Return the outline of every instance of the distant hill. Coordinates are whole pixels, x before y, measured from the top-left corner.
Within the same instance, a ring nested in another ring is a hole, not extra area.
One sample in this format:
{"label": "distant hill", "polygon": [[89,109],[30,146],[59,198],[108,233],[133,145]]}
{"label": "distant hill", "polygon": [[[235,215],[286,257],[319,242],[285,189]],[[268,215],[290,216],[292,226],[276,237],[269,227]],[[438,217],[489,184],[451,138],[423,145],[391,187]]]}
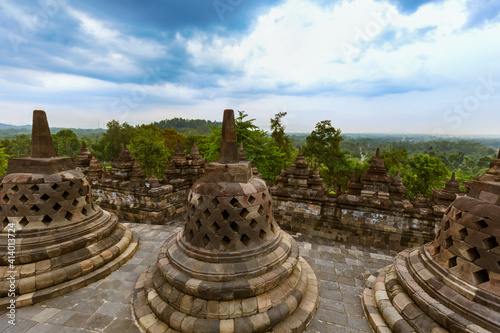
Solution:
{"label": "distant hill", "polygon": [[[0,123],[0,139],[10,139],[16,135],[22,134],[26,134],[30,135],[32,130],[32,125],[22,125],[20,126]],[[103,129],[89,129],[73,128],[55,127],[51,127],[51,133],[54,134],[63,129],[71,129],[79,137],[89,134],[99,133],[103,133],[107,130]]]}
{"label": "distant hill", "polygon": [[31,134],[31,125],[25,125],[19,126],[1,123],[0,124],[0,139],[11,139],[13,136],[21,134]]}
{"label": "distant hill", "polygon": [[21,126],[16,125],[12,125],[8,124],[0,123],[0,129],[23,129],[28,128],[26,129],[31,129],[31,125],[19,125]]}
{"label": "distant hill", "polygon": [[222,122],[213,121],[201,119],[193,119],[174,118],[162,120],[158,122],[153,122],[153,124],[161,130],[168,128],[176,130],[179,133],[185,135],[209,135],[212,133],[211,126],[216,127],[222,126]]}
{"label": "distant hill", "polygon": [[[359,147],[362,147],[364,153],[368,153],[369,156],[373,155],[378,146],[382,151],[393,149],[407,149],[409,154],[424,153],[428,153],[433,150],[437,150],[445,152],[449,154],[455,154],[461,151],[468,155],[475,155],[479,156],[490,155],[497,152],[500,147],[500,135],[470,135],[452,136],[446,135],[438,136],[426,134],[410,134],[356,133],[342,133],[343,141],[339,144],[344,151],[350,151],[354,156],[358,157]],[[306,138],[310,133],[288,133],[294,144],[294,148],[302,147],[306,145]]]}

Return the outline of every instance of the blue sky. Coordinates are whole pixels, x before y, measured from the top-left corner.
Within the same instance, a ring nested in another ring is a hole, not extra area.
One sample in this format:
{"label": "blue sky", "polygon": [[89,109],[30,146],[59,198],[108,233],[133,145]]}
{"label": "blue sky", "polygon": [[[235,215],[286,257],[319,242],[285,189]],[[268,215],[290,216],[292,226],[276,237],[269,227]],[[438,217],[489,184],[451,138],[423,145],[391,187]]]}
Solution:
{"label": "blue sky", "polygon": [[328,119],[344,132],[367,132],[453,134],[500,134],[500,2],[496,0],[274,0],[231,0],[105,1],[47,0],[35,1],[2,0],[0,6],[0,123],[29,124],[33,108],[47,110],[51,126],[94,128],[103,126],[112,119],[138,124],[176,117],[221,120],[223,108],[243,110],[263,128],[268,129],[269,119],[279,112],[287,112],[284,122],[289,132],[310,132],[318,121]]}

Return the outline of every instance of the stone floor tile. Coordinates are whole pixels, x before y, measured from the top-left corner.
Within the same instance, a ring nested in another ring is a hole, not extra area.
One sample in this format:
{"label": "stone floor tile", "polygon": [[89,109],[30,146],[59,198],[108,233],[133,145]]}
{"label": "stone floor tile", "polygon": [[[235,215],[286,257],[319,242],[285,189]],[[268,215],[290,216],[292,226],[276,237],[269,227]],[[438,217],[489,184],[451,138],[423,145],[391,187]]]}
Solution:
{"label": "stone floor tile", "polygon": [[80,301],[76,306],[72,308],[72,310],[83,313],[93,313],[102,305],[103,301],[101,300],[80,300]]}
{"label": "stone floor tile", "polygon": [[126,271],[122,271],[121,269],[116,271],[111,274],[110,273],[109,279],[114,280],[125,281],[130,274],[130,272]]}
{"label": "stone floor tile", "polygon": [[125,306],[123,303],[111,302],[105,302],[94,312],[103,315],[114,316]]}
{"label": "stone floor tile", "polygon": [[135,270],[137,266],[135,265],[128,266],[133,268],[129,275],[126,279],[126,281],[134,282],[135,283],[141,274],[142,273],[136,272],[135,271]]}
{"label": "stone floor tile", "polygon": [[113,293],[107,298],[107,301],[123,303],[123,304],[127,304],[131,302],[131,300],[133,292],[132,290],[118,290]]}
{"label": "stone floor tile", "polygon": [[[6,317],[2,317],[2,320],[0,320],[0,332],[2,332],[6,330],[11,326],[13,325],[8,322],[10,320]],[[16,318],[16,322],[23,319],[17,318]]]}
{"label": "stone floor tile", "polygon": [[80,312],[76,313],[66,321],[63,325],[64,326],[77,328],[82,327],[83,324],[88,320],[91,315],[92,314],[83,313]]}
{"label": "stone floor tile", "polygon": [[333,300],[326,298],[320,296],[320,301],[319,306],[320,308],[324,308],[326,310],[331,310],[339,312],[341,312],[345,311],[344,305],[343,303],[336,300]]}
{"label": "stone floor tile", "polygon": [[117,332],[122,333],[140,333],[139,329],[131,319],[126,319],[118,318],[114,320],[113,320],[109,326],[104,330],[104,332],[109,333],[113,333]]}
{"label": "stone floor tile", "polygon": [[364,317],[364,311],[361,303],[357,304],[356,303],[352,304],[344,303],[342,304],[345,310],[345,311],[349,316]]}
{"label": "stone floor tile", "polygon": [[120,266],[120,271],[125,272],[129,272],[129,273],[133,271],[134,270],[136,266],[134,265],[130,265],[126,264],[121,267]]}
{"label": "stone floor tile", "polygon": [[313,318],[307,327],[307,332],[310,333],[314,333],[318,332],[321,333],[326,332],[326,325],[324,321],[319,320],[315,318]]}
{"label": "stone floor tile", "polygon": [[78,304],[78,303],[81,298],[75,298],[69,294],[66,295],[62,296],[61,296],[47,301],[43,303],[44,306],[49,307],[68,310],[71,309]]}
{"label": "stone floor tile", "polygon": [[[6,328],[1,332],[7,332],[12,333],[16,332],[19,333],[23,333],[30,329],[34,326],[38,324],[38,322],[30,320],[20,319],[16,319],[15,325],[11,325],[7,323],[7,324]],[[3,322],[3,317],[2,320]]]}
{"label": "stone floor tile", "polygon": [[353,328],[363,332],[372,332],[372,329],[365,318],[361,317],[357,317],[351,316],[348,315],[348,327]]}
{"label": "stone floor tile", "polygon": [[136,281],[122,281],[122,282],[117,288],[117,290],[133,290],[134,287],[136,283]]}
{"label": "stone floor tile", "polygon": [[326,328],[325,332],[332,333],[347,333],[351,332],[348,327],[345,326],[328,323],[326,323]]}
{"label": "stone floor tile", "polygon": [[37,314],[32,317],[31,320],[36,321],[42,323],[46,322],[46,321],[57,313],[61,311],[60,309],[52,308],[45,308],[44,310]]}
{"label": "stone floor tile", "polygon": [[[336,282],[337,280],[339,283],[348,284],[346,285],[356,286],[356,282],[354,278],[353,277],[337,276]],[[381,267],[383,267],[382,265]]]}
{"label": "stone floor tile", "polygon": [[339,286],[337,282],[328,281],[322,280],[320,280],[319,288],[322,290],[339,290]]}
{"label": "stone floor tile", "polygon": [[342,301],[342,295],[340,291],[330,290],[321,290],[320,292],[320,296],[327,299],[335,301]]}
{"label": "stone floor tile", "polygon": [[71,318],[76,312],[72,310],[60,310],[60,311],[48,319],[47,320],[46,322],[49,323],[57,325],[61,325],[63,324]]}
{"label": "stone floor tile", "polygon": [[114,318],[110,316],[94,313],[83,323],[82,328],[86,328],[86,329],[102,331],[104,330],[110,325]]}
{"label": "stone floor tile", "polygon": [[105,280],[101,282],[98,286],[99,289],[109,289],[113,290],[119,287],[123,281],[119,280],[117,280],[105,279]]}
{"label": "stone floor tile", "polygon": [[328,310],[326,309],[318,308],[317,312],[316,313],[315,318],[322,321],[329,322],[334,324],[346,326],[347,324],[347,318],[345,313],[344,312],[340,312]]}
{"label": "stone floor tile", "polygon": [[69,333],[74,332],[74,329],[73,329],[69,327],[64,327],[48,323],[38,323],[30,328],[30,329],[25,332],[28,333],[56,333],[54,332],[61,333]]}
{"label": "stone floor tile", "polygon": [[30,319],[34,316],[46,309],[39,304],[34,304],[36,305],[24,307],[22,308],[16,309],[16,318],[26,319]]}
{"label": "stone floor tile", "polygon": [[127,319],[131,319],[133,318],[132,313],[132,308],[130,302],[129,304],[125,304],[125,305],[116,315],[117,318]]}

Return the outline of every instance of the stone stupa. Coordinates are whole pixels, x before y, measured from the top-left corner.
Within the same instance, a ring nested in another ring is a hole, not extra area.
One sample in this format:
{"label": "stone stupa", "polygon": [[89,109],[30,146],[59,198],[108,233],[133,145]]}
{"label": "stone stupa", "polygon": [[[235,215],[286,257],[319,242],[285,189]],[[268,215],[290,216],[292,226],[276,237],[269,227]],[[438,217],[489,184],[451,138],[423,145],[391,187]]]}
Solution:
{"label": "stone stupa", "polygon": [[463,196],[456,196],[458,185],[453,177],[447,185],[448,192],[454,194],[454,200],[446,210],[434,240],[423,246],[406,250],[398,254],[393,264],[379,271],[377,275],[369,278],[362,297],[365,311],[372,327],[378,332],[500,332],[500,155],[492,162],[486,174],[472,182],[470,192]]}
{"label": "stone stupa", "polygon": [[219,161],[205,164],[203,177],[193,185],[188,197],[188,211],[184,229],[165,242],[155,263],[140,277],[134,290],[133,311],[140,326],[148,332],[239,332],[302,332],[312,318],[318,303],[318,284],[313,271],[303,258],[299,257],[299,249],[293,238],[279,228],[273,217],[271,196],[264,181],[253,176],[250,161],[241,160],[237,143],[233,110],[225,110],[222,131],[222,142]]}
{"label": "stone stupa", "polygon": [[[45,112],[40,110],[34,110],[33,117],[31,156],[27,158],[14,158],[9,160],[6,174],[0,178],[0,220],[2,228],[0,235],[0,309],[5,309],[11,300],[15,300],[17,308],[49,299],[85,286],[106,276],[126,262],[137,251],[138,239],[130,230],[119,223],[117,217],[103,210],[93,203],[91,189],[87,180],[83,173],[77,170],[70,157],[57,157],[52,140]],[[11,298],[8,294],[11,276],[15,276],[15,296]],[[15,228],[15,250],[9,239]]]}

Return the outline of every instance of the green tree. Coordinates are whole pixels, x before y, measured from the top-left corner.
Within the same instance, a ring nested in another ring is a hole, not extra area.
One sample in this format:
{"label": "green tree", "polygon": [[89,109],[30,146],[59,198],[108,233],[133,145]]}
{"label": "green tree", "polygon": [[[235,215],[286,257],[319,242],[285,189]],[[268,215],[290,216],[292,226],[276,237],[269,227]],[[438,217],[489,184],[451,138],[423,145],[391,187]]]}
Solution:
{"label": "green tree", "polygon": [[3,147],[1,148],[0,149],[0,176],[2,175],[6,172],[8,163],[8,159],[11,157],[6,153],[6,149],[7,148]]}
{"label": "green tree", "polygon": [[170,152],[172,155],[175,151],[175,149],[177,145],[178,140],[182,148],[183,147],[184,147],[187,140],[187,136],[178,133],[175,129],[166,128],[161,132],[161,136],[164,144]]}
{"label": "green tree", "polygon": [[247,158],[256,165],[257,169],[262,173],[264,179],[274,180],[277,175],[281,172],[285,158],[285,153],[281,151],[276,142],[263,130],[258,127],[254,124],[255,119],[244,120],[248,115],[243,111],[238,111],[238,116],[235,120],[237,139],[239,143],[243,143],[243,145]]}
{"label": "green tree", "polygon": [[12,151],[10,150],[11,146],[11,142],[7,139],[1,139],[0,142],[0,148],[5,148],[5,153],[10,155],[11,153],[12,155]]}
{"label": "green tree", "polygon": [[340,147],[340,143],[343,139],[341,135],[341,130],[333,127],[330,120],[324,120],[316,124],[316,127],[306,139],[306,145],[304,148],[304,155],[308,157],[311,162],[320,165],[320,174],[323,178],[325,183],[330,186],[336,183],[345,187],[353,172],[352,165],[348,163],[345,154]]}
{"label": "green tree", "polygon": [[407,166],[404,170],[402,175],[403,181],[411,198],[412,198],[417,194],[421,194],[427,197],[430,197],[432,188],[441,188],[444,186],[444,182],[449,178],[450,173],[445,164],[438,158],[430,156],[427,154],[418,154],[410,157]]}
{"label": "green tree", "polygon": [[142,165],[142,168],[148,176],[151,174],[151,170],[153,170],[157,177],[162,177],[162,171],[166,168],[170,152],[164,144],[162,138],[162,132],[157,127],[152,124],[147,125],[141,125],[135,132],[128,147],[133,157],[139,161]]}
{"label": "green tree", "polygon": [[178,133],[189,136],[192,135],[202,135],[207,136],[211,134],[211,127],[213,126],[217,127],[223,125],[219,122],[199,119],[192,119],[175,118],[171,119],[167,119],[152,123],[156,126],[161,130],[163,130],[167,128],[176,130]]}
{"label": "green tree", "polygon": [[12,153],[12,157],[26,157],[30,156],[31,150],[31,136],[30,136],[26,134],[18,134],[20,135],[15,135],[10,141],[10,150]]}
{"label": "green tree", "polygon": [[477,166],[480,168],[484,169],[485,168],[489,168],[490,163],[496,158],[494,158],[489,156],[485,156],[481,158],[477,161]]}
{"label": "green tree", "polygon": [[280,112],[276,114],[275,113],[275,117],[270,119],[271,124],[270,127],[271,132],[271,136],[274,140],[281,151],[285,154],[286,158],[290,161],[292,158],[292,142],[289,136],[285,132],[285,126],[281,122],[282,118],[288,114],[285,112]]}
{"label": "green tree", "polygon": [[219,157],[219,153],[221,146],[221,127],[211,126],[212,133],[204,140],[197,140],[197,146],[201,155],[210,162],[217,160]]}
{"label": "green tree", "polygon": [[113,120],[107,123],[107,130],[101,138],[96,144],[90,146],[91,152],[99,159],[103,161],[112,161],[119,156],[121,150],[124,144],[128,144],[132,138],[136,130],[133,126],[127,123],[120,124],[119,121]]}
{"label": "green tree", "polygon": [[403,169],[406,165],[408,161],[408,155],[406,149],[401,149],[399,150],[393,149],[390,151],[385,151],[380,153],[380,157],[384,160],[384,164],[390,175],[396,176],[397,172]]}
{"label": "green tree", "polygon": [[59,131],[55,134],[52,137],[55,149],[58,156],[68,156],[74,158],[78,151],[81,144],[76,135],[71,129],[64,129]]}

